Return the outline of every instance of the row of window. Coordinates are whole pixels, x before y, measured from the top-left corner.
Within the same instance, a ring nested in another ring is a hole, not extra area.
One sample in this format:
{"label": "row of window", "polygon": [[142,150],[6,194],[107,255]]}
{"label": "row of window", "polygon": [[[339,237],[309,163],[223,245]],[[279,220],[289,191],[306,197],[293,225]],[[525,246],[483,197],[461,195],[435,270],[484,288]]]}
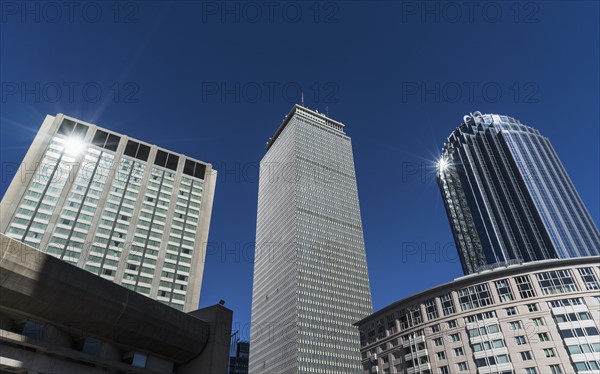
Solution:
{"label": "row of window", "polygon": [[[545,295],[550,295],[578,291],[579,288],[570,269],[535,273],[540,288]],[[487,306],[495,303],[489,288],[489,283],[482,283],[461,289],[456,292],[460,309],[466,311]],[[403,309],[387,316],[387,335],[397,333],[394,319],[398,319],[401,331],[418,325],[424,322],[420,303]],[[529,275],[521,275],[513,278],[517,287],[518,293],[522,300],[536,296]],[[494,282],[500,301],[505,302],[514,301],[515,297],[508,279],[503,279]],[[600,284],[591,267],[577,269],[587,290],[595,290],[600,289]],[[456,313],[452,292],[439,297],[442,315],[446,316]],[[431,298],[423,302],[423,307],[429,321],[434,320],[440,317],[436,298]],[[386,332],[380,320],[376,339],[381,339],[386,336]],[[373,343],[376,335],[369,333],[369,338],[363,341],[363,345]],[[516,314],[516,307],[510,307],[506,309],[507,315]],[[530,311],[537,311],[537,304],[526,304]]]}

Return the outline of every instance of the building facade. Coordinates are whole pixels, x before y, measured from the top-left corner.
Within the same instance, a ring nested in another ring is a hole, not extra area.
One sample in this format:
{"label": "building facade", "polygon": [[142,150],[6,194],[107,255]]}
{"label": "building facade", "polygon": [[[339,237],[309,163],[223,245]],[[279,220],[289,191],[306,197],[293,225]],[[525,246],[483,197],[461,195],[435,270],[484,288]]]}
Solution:
{"label": "building facade", "polygon": [[250,373],[361,373],[358,330],[352,323],[371,314],[372,307],[351,142],[344,130],[344,125],[323,115],[296,104],[267,144],[267,152],[261,161],[259,187],[250,351]]}
{"label": "building facade", "polygon": [[0,356],[0,373],[57,374],[94,374],[111,373],[134,374],[227,374],[232,317],[233,312],[220,304],[186,313],[127,289],[8,237],[0,233]]}
{"label": "building facade", "polygon": [[197,310],[217,172],[208,164],[64,115],[46,117],[0,204],[0,232],[6,235],[123,286],[176,308],[188,311]]}
{"label": "building facade", "polygon": [[465,275],[476,271],[481,267],[492,264],[600,255],[600,234],[551,144],[538,130],[522,124],[513,117],[476,113],[465,116],[463,122],[450,136],[444,145],[441,158],[438,163],[437,178]]}
{"label": "building facade", "polygon": [[508,266],[466,276],[399,301],[358,322],[361,334],[363,373],[442,374],[553,374],[598,373],[600,369],[600,338],[598,330],[600,323],[600,257],[585,257],[573,259],[547,260]]}
{"label": "building facade", "polygon": [[249,366],[249,342],[245,341],[239,341],[238,339],[232,340],[231,345],[231,349],[229,363],[229,374],[248,374]]}

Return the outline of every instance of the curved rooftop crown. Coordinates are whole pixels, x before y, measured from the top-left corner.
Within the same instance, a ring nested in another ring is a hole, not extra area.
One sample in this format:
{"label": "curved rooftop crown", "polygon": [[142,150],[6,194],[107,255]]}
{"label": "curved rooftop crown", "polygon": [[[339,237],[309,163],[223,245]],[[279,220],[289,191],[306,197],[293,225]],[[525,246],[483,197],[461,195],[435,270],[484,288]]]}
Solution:
{"label": "curved rooftop crown", "polygon": [[443,155],[446,155],[453,150],[456,144],[465,143],[465,134],[474,135],[478,133],[484,133],[488,131],[493,131],[496,133],[503,131],[520,131],[534,134],[542,136],[538,130],[523,124],[518,120],[509,116],[494,114],[483,114],[478,111],[464,115],[463,121],[449,136],[443,147]]}

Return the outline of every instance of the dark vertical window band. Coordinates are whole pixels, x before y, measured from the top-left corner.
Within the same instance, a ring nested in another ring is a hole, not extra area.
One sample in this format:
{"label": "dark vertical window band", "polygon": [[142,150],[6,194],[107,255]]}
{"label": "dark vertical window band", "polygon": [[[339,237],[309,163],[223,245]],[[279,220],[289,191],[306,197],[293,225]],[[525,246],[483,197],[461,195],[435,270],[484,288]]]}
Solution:
{"label": "dark vertical window band", "polygon": [[[138,290],[139,281],[146,256],[148,243],[150,239],[152,229],[153,229],[156,212],[160,200],[160,196],[163,186],[166,171],[162,170],[159,178],[160,180],[159,186],[156,195],[156,200],[153,205],[152,213],[148,227],[145,243],[143,245],[143,250],[141,255],[139,269],[137,269],[137,275],[134,286],[133,290],[136,291]],[[152,169],[150,169],[150,173],[152,174]],[[156,267],[154,272],[156,275]],[[164,237],[164,230],[162,229]]]}
{"label": "dark vertical window band", "polygon": [[25,242],[27,235],[29,232],[33,223],[34,219],[37,215],[43,200],[47,193],[53,181],[57,171],[60,167],[65,151],[63,146],[63,151],[62,151],[53,168],[49,178],[48,177],[48,182],[44,188],[38,201],[35,207],[34,212],[29,223],[28,224],[20,240],[21,242]]}
{"label": "dark vertical window band", "polygon": [[194,182],[195,181],[191,180],[189,188],[189,197],[186,202],[185,213],[183,219],[182,228],[182,232],[179,236],[179,240],[177,260],[176,259],[175,268],[173,274],[173,280],[170,292],[169,303],[173,303],[173,298],[177,277],[179,270],[179,266],[181,257],[182,249],[184,234],[186,226],[188,220],[188,216],[192,193],[192,189],[194,186]]}
{"label": "dark vertical window band", "polygon": [[60,254],[60,259],[64,259],[65,254],[70,244],[72,236],[79,219],[82,210],[90,189],[92,185],[98,169],[99,165],[102,160],[103,152],[101,151],[97,158],[96,162],[93,169],[88,181],[86,188],[83,194],[83,198],[82,199],[76,214],[73,220],[73,224],[70,229],[66,241]]}
{"label": "dark vertical window band", "polygon": [[[98,275],[100,275],[104,266],[107,254],[110,249],[110,246],[113,241],[113,239],[117,222],[121,214],[122,206],[125,199],[126,194],[128,191],[130,181],[133,173],[135,169],[135,163],[132,161],[130,169],[127,174],[127,178],[125,182],[125,186],[123,188],[123,194],[119,202],[115,218],[111,228],[110,234],[108,240],[106,244],[104,253],[103,253],[98,272]],[[119,178],[117,175],[115,178]]]}

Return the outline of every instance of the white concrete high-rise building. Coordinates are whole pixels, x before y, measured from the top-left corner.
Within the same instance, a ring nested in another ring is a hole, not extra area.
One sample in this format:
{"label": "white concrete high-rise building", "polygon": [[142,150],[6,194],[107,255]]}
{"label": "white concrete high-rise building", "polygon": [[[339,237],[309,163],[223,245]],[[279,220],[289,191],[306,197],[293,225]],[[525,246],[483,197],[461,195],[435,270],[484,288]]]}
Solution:
{"label": "white concrete high-rise building", "polygon": [[64,115],[46,117],[0,204],[0,232],[24,243],[130,289],[184,311],[196,310],[198,305],[216,178],[216,172],[211,165]]}
{"label": "white concrete high-rise building", "polygon": [[344,131],[344,125],[312,110],[295,105],[267,144],[267,152],[260,165],[255,264],[252,305],[252,320],[249,371],[254,374],[279,373],[362,373],[359,333],[353,324],[371,313],[372,307],[351,141]]}

